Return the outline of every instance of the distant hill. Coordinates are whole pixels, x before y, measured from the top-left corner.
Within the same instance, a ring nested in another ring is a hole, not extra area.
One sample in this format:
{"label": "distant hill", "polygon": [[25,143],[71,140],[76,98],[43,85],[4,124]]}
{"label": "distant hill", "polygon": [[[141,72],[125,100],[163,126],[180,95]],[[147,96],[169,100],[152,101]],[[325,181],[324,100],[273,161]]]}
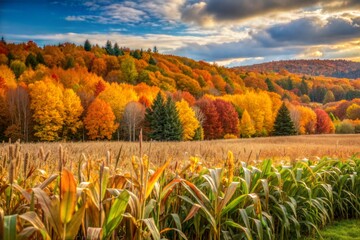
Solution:
{"label": "distant hill", "polygon": [[321,75],[330,77],[345,78],[355,79],[360,78],[360,62],[355,62],[343,60],[289,60],[285,61],[276,61],[265,63],[241,67],[236,68],[241,68],[246,70],[267,72],[271,71],[278,72],[285,70],[292,73],[304,74],[308,75],[319,76]]}

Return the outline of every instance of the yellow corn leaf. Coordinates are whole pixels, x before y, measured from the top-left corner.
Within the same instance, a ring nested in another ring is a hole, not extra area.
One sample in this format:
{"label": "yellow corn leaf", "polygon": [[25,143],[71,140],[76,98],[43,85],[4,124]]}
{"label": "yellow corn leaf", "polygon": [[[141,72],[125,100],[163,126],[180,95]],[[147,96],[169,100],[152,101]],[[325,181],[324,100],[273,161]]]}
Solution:
{"label": "yellow corn leaf", "polygon": [[170,163],[170,161],[167,161],[163,166],[158,169],[157,170],[150,178],[148,182],[148,185],[146,191],[146,198],[150,195],[154,187],[156,182],[157,182],[161,175]]}
{"label": "yellow corn leaf", "polygon": [[72,173],[66,169],[63,169],[61,176],[61,182],[60,186],[61,190],[60,203],[60,218],[62,222],[62,223],[66,224],[67,223],[71,220],[76,204],[76,183],[74,177]]}

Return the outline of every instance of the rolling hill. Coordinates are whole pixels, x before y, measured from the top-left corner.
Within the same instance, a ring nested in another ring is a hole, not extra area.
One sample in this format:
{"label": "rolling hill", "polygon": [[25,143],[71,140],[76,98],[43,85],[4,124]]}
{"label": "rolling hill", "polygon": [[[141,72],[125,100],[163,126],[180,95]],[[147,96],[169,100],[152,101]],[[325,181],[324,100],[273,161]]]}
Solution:
{"label": "rolling hill", "polygon": [[343,60],[287,60],[285,61],[276,61],[265,63],[252,65],[238,68],[242,68],[248,70],[252,70],[266,72],[270,71],[279,72],[282,70],[285,70],[289,72],[294,73],[316,76],[320,76],[321,75],[331,77],[344,78],[355,79],[360,78],[360,62],[355,62]]}

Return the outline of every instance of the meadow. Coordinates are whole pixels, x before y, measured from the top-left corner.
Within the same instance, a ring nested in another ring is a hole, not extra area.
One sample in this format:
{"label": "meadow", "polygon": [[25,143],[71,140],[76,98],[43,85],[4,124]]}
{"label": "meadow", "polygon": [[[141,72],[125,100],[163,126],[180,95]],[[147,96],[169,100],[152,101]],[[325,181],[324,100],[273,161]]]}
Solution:
{"label": "meadow", "polygon": [[314,135],[308,136],[280,137],[192,142],[150,142],[134,143],[122,142],[46,143],[3,143],[0,148],[0,235],[5,239],[190,239],[302,239],[306,237],[322,239],[321,229],[337,220],[360,218],[360,159],[356,156],[360,143],[360,135]]}

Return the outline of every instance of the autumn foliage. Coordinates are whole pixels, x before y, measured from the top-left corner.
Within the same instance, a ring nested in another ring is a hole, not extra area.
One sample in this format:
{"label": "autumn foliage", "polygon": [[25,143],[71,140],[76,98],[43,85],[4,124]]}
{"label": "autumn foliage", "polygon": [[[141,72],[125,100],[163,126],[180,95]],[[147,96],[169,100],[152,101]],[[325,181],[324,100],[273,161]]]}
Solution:
{"label": "autumn foliage", "polygon": [[[177,124],[183,129],[181,137],[173,139],[191,140],[245,137],[268,136],[273,132],[275,119],[283,102],[287,105],[297,134],[332,133],[336,126],[351,126],[352,131],[356,132],[360,106],[360,79],[354,80],[343,78],[318,76],[308,69],[317,69],[317,73],[328,73],[333,76],[330,65],[337,68],[339,72],[355,74],[359,65],[348,62],[307,61],[275,63],[249,68],[230,69],[201,61],[197,62],[191,59],[135,49],[112,47],[107,43],[104,47],[87,43],[85,47],[69,43],[40,47],[33,42],[18,44],[2,43],[0,57],[0,140],[19,139],[26,141],[88,140],[97,139],[120,139],[135,140],[140,129],[146,130],[150,123],[144,117],[145,109],[150,109],[159,91],[164,99],[171,99],[177,109],[170,111],[173,116],[177,110],[179,120]],[[308,74],[291,73],[303,65]],[[277,71],[270,71],[262,66],[267,66]],[[166,127],[170,135],[173,128]],[[310,63],[317,67],[310,68]]]}

